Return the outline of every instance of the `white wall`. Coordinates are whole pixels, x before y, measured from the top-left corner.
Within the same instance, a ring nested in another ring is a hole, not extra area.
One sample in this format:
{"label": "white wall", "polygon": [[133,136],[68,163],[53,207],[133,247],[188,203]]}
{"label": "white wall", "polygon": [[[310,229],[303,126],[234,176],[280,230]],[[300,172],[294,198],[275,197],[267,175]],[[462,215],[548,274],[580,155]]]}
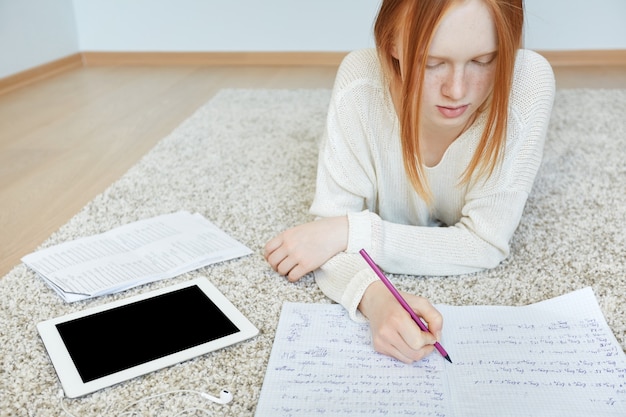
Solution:
{"label": "white wall", "polygon": [[605,49],[626,49],[626,0],[525,0],[525,10],[526,28],[525,36],[526,48],[539,50],[582,50]]}
{"label": "white wall", "polygon": [[[75,0],[76,11],[81,50],[92,51],[345,51],[373,45],[371,26],[381,0],[112,0]],[[626,49],[626,0],[525,0],[526,14],[526,48],[542,50],[611,49]]]}
{"label": "white wall", "polygon": [[74,0],[80,38],[80,49],[86,51],[347,51],[371,44],[372,25],[381,0],[133,0]]}
{"label": "white wall", "polygon": [[5,77],[79,52],[78,39],[74,17],[73,0],[0,0],[0,79]]}
{"label": "white wall", "polygon": [[[0,0],[0,78],[82,51],[344,51],[373,46],[372,23],[381,0]],[[526,47],[539,50],[626,49],[626,0],[526,0]]]}

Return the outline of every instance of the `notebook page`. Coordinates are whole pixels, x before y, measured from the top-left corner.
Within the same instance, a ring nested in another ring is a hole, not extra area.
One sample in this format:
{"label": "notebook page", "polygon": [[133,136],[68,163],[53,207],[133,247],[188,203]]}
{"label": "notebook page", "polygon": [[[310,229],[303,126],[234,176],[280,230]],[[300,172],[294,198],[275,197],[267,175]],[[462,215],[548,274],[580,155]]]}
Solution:
{"label": "notebook page", "polygon": [[559,297],[525,307],[466,307],[438,306],[445,318],[444,330],[446,345],[454,363],[446,366],[455,415],[464,417],[517,416],[583,417],[594,416],[626,416],[626,356],[606,323],[591,289],[587,288]]}
{"label": "notebook page", "polygon": [[352,322],[342,306],[334,304],[318,304],[284,303],[255,416],[260,417],[301,416],[398,416],[444,417],[448,415],[443,379],[444,359],[435,353],[419,363],[408,365],[375,352],[371,344],[369,325]]}

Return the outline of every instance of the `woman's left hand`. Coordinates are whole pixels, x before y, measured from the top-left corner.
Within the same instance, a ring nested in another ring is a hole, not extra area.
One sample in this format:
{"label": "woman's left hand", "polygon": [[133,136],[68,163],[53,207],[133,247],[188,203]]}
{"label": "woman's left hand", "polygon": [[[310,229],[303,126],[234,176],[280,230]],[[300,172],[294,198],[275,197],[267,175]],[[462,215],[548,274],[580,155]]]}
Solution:
{"label": "woman's left hand", "polygon": [[295,282],[308,273],[318,268],[338,253],[343,251],[347,248],[348,232],[348,223],[347,216],[323,218],[313,222],[303,224],[286,230],[266,243],[264,251],[264,256],[273,270],[287,277],[289,281]]}

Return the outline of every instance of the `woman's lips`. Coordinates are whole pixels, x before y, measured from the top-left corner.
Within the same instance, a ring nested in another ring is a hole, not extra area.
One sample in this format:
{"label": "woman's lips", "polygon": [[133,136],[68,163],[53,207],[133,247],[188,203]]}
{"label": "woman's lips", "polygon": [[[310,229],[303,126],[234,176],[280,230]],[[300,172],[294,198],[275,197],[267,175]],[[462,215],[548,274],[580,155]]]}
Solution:
{"label": "woman's lips", "polygon": [[464,114],[467,109],[468,109],[469,105],[465,105],[461,106],[450,107],[444,106],[437,106],[437,107],[439,111],[444,117],[449,118],[455,118],[460,116]]}

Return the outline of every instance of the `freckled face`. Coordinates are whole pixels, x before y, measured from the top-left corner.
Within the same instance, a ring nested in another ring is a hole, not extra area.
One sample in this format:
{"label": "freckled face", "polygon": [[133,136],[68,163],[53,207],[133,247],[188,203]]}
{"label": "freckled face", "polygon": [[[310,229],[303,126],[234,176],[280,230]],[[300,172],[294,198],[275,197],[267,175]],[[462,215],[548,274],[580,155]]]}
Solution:
{"label": "freckled face", "polygon": [[425,74],[422,102],[422,121],[425,129],[448,128],[463,128],[474,115],[476,111],[487,99],[492,89],[495,71],[495,60],[497,52],[497,40],[494,23],[489,10],[481,0],[468,0],[448,11],[434,36],[430,49]]}
{"label": "freckled face", "polygon": [[495,66],[498,46],[495,27],[489,10],[482,0],[466,0],[449,10],[442,20],[434,36],[428,55],[427,66],[425,72],[421,108],[422,112],[421,116],[422,130],[431,134],[457,132],[458,135],[472,121],[477,109],[484,103],[492,91],[495,72]]}

